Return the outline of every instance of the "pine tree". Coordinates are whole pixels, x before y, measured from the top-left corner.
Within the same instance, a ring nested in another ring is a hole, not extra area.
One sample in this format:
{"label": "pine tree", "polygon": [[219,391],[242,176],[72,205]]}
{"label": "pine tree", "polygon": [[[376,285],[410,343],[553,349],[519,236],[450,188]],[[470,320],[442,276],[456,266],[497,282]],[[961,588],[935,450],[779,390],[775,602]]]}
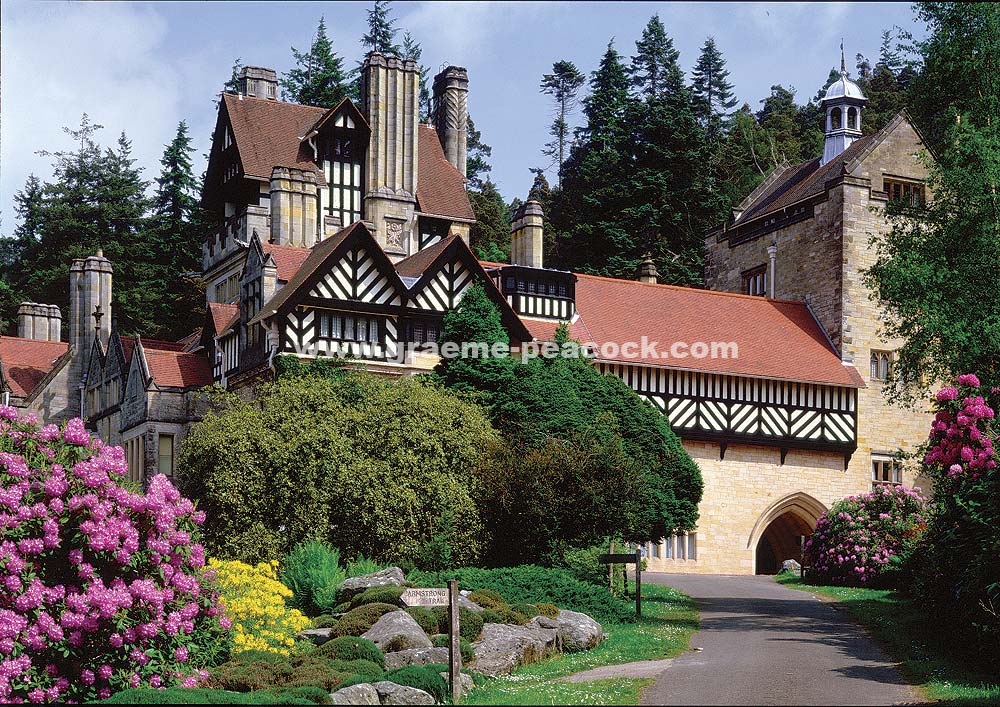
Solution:
{"label": "pine tree", "polygon": [[470,192],[469,196],[476,219],[470,230],[470,244],[480,259],[505,262],[510,256],[510,219],[506,205],[495,184],[487,178],[480,190]]}
{"label": "pine tree", "polygon": [[708,37],[703,46],[697,63],[692,73],[693,77],[691,91],[696,114],[702,126],[707,132],[710,141],[714,141],[722,135],[726,122],[732,114],[731,109],[738,103],[733,93],[733,86],[728,80],[729,75],[724,57],[712,37]]}
{"label": "pine tree", "polygon": [[482,141],[481,131],[476,129],[473,119],[470,114],[467,124],[467,144],[466,175],[468,187],[473,190],[478,190],[483,188],[485,181],[489,181],[489,174],[493,168],[486,159],[492,155],[492,147]]}
{"label": "pine tree", "polygon": [[543,153],[555,160],[557,168],[557,185],[559,181],[558,177],[565,159],[567,145],[570,133],[569,120],[576,107],[579,90],[585,82],[585,77],[572,62],[561,60],[553,64],[552,73],[543,75],[540,87],[542,93],[553,97],[555,104],[555,116],[549,131],[554,140],[546,144]]}
{"label": "pine tree", "polygon": [[679,54],[658,16],[653,14],[643,31],[641,39],[636,42],[636,53],[633,57],[629,71],[633,86],[637,88],[641,97],[645,100],[660,98],[683,90],[683,73],[678,62]]}
{"label": "pine tree", "polygon": [[588,123],[578,131],[580,138],[587,143],[590,150],[594,148],[615,151],[625,146],[629,136],[628,115],[631,103],[628,91],[629,81],[627,71],[621,56],[614,47],[613,42],[609,42],[598,69],[593,73],[590,83],[590,95],[584,99],[584,112]]}
{"label": "pine tree", "polygon": [[429,68],[421,64],[422,50],[421,46],[412,36],[408,30],[404,34],[400,57],[405,60],[411,60],[417,63],[420,77],[418,99],[420,106],[420,122],[429,122],[431,113],[431,96],[428,86]]}
{"label": "pine tree", "polygon": [[240,57],[235,59],[232,69],[230,78],[225,83],[223,87],[223,92],[233,94],[239,93],[240,87],[240,82],[239,78],[240,74],[244,68],[245,68]]}
{"label": "pine tree", "polygon": [[391,16],[391,0],[375,0],[373,7],[367,13],[368,32],[362,37],[361,42],[368,52],[372,51],[387,55],[400,55],[401,51],[399,46],[395,42],[395,37],[398,31],[396,26],[397,20]]}
{"label": "pine tree", "polygon": [[156,181],[158,185],[154,205],[156,214],[167,219],[174,224],[180,224],[190,220],[197,205],[197,194],[198,186],[194,178],[191,157],[193,151],[186,121],[180,120],[173,140],[166,145],[161,161],[161,174]]}
{"label": "pine tree", "polygon": [[284,75],[281,82],[285,99],[296,103],[327,108],[332,107],[350,93],[351,88],[346,74],[343,68],[343,59],[333,51],[332,42],[328,37],[324,17],[320,17],[315,36],[308,52],[300,52],[292,46],[291,50],[297,65]]}

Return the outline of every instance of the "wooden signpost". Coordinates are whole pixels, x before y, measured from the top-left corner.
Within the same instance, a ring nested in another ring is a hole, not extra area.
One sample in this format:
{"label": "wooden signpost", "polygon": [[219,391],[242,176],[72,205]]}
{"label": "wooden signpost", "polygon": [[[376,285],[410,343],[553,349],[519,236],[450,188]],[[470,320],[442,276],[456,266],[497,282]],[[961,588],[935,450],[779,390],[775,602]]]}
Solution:
{"label": "wooden signpost", "polygon": [[[637,618],[641,618],[641,568],[642,558],[640,550],[636,549],[634,553],[612,553],[601,555],[599,559],[600,563],[609,565],[620,564],[635,564],[635,577],[636,587],[635,592],[636,614]],[[627,593],[627,574],[625,580]]]}
{"label": "wooden signpost", "polygon": [[460,648],[459,595],[457,580],[448,580],[448,589],[420,588],[407,588],[400,598],[406,606],[449,606],[449,682],[451,689],[453,704],[458,704],[461,697],[461,652]]}

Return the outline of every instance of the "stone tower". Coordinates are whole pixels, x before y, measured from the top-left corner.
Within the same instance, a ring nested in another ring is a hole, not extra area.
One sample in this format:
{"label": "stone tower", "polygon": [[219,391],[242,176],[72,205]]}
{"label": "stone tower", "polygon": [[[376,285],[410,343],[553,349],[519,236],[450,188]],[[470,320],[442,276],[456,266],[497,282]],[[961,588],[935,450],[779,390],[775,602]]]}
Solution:
{"label": "stone tower", "polygon": [[826,112],[826,119],[824,151],[820,164],[824,165],[843,153],[853,142],[862,137],[861,124],[861,111],[866,99],[859,87],[847,78],[845,60],[842,52],[841,72],[840,79],[831,84],[821,102]]}
{"label": "stone tower", "polygon": [[70,269],[70,302],[69,341],[72,352],[70,379],[71,383],[70,398],[72,411],[80,409],[85,370],[95,339],[99,340],[102,347],[106,350],[111,332],[112,275],[113,271],[110,261],[104,257],[102,251],[98,250],[96,255],[83,259],[74,260]]}
{"label": "stone tower", "polygon": [[275,71],[269,68],[252,66],[244,66],[238,77],[240,95],[273,100],[278,100],[278,79]]}
{"label": "stone tower", "polygon": [[409,255],[415,248],[417,175],[419,108],[419,68],[416,62],[372,52],[365,59],[362,69],[361,99],[363,112],[371,128],[371,137],[367,157],[366,171],[365,217],[372,225],[377,240],[389,255],[399,257]]}
{"label": "stone tower", "polygon": [[467,134],[468,120],[467,98],[469,81],[467,71],[464,67],[449,66],[436,76],[433,83],[433,121],[447,160],[460,171],[466,177]]}

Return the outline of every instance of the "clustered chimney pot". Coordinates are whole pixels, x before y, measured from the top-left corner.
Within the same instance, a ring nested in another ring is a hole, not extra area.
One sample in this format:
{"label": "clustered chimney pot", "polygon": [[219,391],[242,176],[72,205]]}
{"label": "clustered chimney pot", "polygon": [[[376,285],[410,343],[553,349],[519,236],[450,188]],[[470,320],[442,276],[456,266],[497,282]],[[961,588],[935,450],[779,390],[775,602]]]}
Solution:
{"label": "clustered chimney pot", "polygon": [[30,302],[24,302],[19,305],[17,314],[18,324],[18,337],[42,341],[50,341],[59,342],[61,338],[61,313],[59,307],[55,305],[49,305]]}

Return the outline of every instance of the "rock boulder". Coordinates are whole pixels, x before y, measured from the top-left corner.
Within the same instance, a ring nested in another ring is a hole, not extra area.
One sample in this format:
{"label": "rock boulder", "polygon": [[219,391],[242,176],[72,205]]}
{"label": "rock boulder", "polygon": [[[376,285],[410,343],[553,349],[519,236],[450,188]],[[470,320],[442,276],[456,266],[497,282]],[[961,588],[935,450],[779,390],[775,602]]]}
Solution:
{"label": "rock boulder", "polygon": [[431,705],[435,704],[433,696],[423,690],[386,681],[380,681],[372,685],[379,697],[382,705]]}
{"label": "rock boulder", "polygon": [[390,670],[407,666],[421,666],[431,664],[448,664],[449,658],[449,651],[447,647],[434,647],[430,648],[417,648],[385,653],[385,669]]}
{"label": "rock boulder", "polygon": [[333,628],[322,628],[318,629],[307,629],[297,634],[297,638],[301,640],[306,640],[318,646],[328,642],[331,638]]}
{"label": "rock boulder", "polygon": [[565,610],[561,610],[557,618],[559,638],[564,651],[572,652],[594,649],[602,642],[604,634],[602,626],[587,614]]}
{"label": "rock boulder", "polygon": [[433,644],[416,621],[405,611],[400,610],[388,613],[382,616],[362,637],[371,641],[383,650],[401,651],[409,649],[420,649],[431,648]]}
{"label": "rock boulder", "polygon": [[398,567],[391,567],[373,573],[352,578],[346,580],[337,587],[337,596],[342,601],[346,601],[370,588],[385,586],[401,586],[406,582],[404,572]]}
{"label": "rock boulder", "polygon": [[541,627],[537,625],[518,626],[502,624],[486,624],[478,642],[473,645],[475,659],[474,666],[475,671],[487,675],[508,674],[521,665],[539,661],[558,650],[559,630]]}
{"label": "rock boulder", "polygon": [[380,705],[381,703],[379,694],[371,684],[367,683],[363,683],[354,685],[338,690],[331,694],[332,705]]}

